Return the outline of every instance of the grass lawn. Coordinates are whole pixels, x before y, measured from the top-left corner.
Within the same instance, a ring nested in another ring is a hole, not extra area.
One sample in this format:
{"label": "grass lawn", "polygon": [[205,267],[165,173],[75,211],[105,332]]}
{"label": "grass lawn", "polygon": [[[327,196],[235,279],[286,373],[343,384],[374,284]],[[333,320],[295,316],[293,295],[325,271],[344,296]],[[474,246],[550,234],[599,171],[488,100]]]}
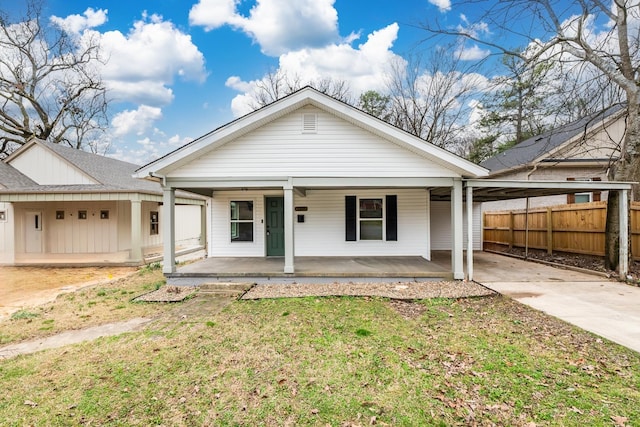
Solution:
{"label": "grass lawn", "polygon": [[[611,426],[640,425],[640,355],[502,297],[455,300],[438,299],[408,303],[378,298],[331,297],[246,301],[235,301],[218,314],[201,313],[178,322],[160,319],[141,331],[0,361],[0,421],[9,426],[39,425],[182,426],[207,425],[320,425],[324,426],[407,425]],[[88,298],[103,312],[116,312],[122,320],[169,307],[129,302],[132,294],[154,287],[159,274],[150,270],[130,280],[120,282],[112,292],[96,289]],[[0,324],[7,342],[26,335],[24,325],[42,321],[42,316],[9,320]],[[78,300],[68,301],[65,295],[47,307],[47,313],[60,313]],[[80,312],[90,315],[92,311],[84,301]],[[62,323],[62,313],[53,323]],[[115,297],[126,293],[126,300]]]}

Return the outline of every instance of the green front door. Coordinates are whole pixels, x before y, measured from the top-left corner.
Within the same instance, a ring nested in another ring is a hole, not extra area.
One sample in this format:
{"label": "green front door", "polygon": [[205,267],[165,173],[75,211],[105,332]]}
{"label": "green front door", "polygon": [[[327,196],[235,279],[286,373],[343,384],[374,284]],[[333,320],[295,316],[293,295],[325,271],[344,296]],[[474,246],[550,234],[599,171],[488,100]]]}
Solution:
{"label": "green front door", "polygon": [[266,201],[266,250],[267,256],[284,256],[284,197],[268,197]]}

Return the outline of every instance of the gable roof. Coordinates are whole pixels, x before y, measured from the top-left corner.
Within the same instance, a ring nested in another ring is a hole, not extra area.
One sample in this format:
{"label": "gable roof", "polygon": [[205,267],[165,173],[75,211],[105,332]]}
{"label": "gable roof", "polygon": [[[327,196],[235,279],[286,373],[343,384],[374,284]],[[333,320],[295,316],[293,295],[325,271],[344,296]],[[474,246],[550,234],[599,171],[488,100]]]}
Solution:
{"label": "gable roof", "polygon": [[145,178],[155,174],[164,175],[177,168],[186,164],[207,152],[223,145],[262,126],[303,107],[311,105],[364,129],[390,142],[433,160],[465,177],[475,177],[486,176],[488,171],[484,168],[445,150],[352,106],[307,86],[289,95],[220,127],[140,168],[136,172],[137,178]]}
{"label": "gable roof", "polygon": [[[162,189],[158,182],[134,178],[133,174],[140,166],[135,164],[91,153],[42,140],[32,140],[0,162],[0,182],[5,188],[2,192],[46,193],[50,192],[85,193],[134,192],[152,194],[162,194]],[[20,172],[9,163],[34,145],[38,145],[48,150],[61,159],[95,180],[98,184],[48,185],[40,185],[35,182]],[[202,197],[190,193],[180,192],[182,197],[202,199]]]}
{"label": "gable roof", "polygon": [[496,173],[530,165],[536,161],[540,161],[556,152],[564,146],[572,142],[580,135],[586,134],[591,130],[599,126],[604,126],[620,117],[624,112],[624,106],[619,104],[599,112],[525,140],[508,149],[503,152],[483,161],[480,165],[490,170],[492,175]]}
{"label": "gable roof", "polygon": [[20,172],[12,166],[4,162],[0,162],[0,187],[9,188],[16,188],[33,186],[37,185],[35,182],[25,175]]}

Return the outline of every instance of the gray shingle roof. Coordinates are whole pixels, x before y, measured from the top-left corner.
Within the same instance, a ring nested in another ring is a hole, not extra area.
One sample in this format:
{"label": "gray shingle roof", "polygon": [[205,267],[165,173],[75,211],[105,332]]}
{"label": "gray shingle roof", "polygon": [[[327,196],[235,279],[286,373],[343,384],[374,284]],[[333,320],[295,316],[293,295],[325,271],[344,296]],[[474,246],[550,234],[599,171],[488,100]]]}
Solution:
{"label": "gray shingle roof", "polygon": [[[25,193],[91,192],[134,192],[152,194],[162,194],[162,189],[159,183],[151,180],[133,178],[133,172],[141,166],[134,164],[45,141],[38,140],[37,143],[49,149],[95,180],[99,184],[51,185],[40,185],[35,182],[4,161],[0,161],[0,191],[5,193],[15,191]],[[176,196],[194,199],[204,199],[202,196],[183,191],[176,191]]]}
{"label": "gray shingle roof", "polygon": [[[150,191],[157,193],[161,191],[159,184],[151,181],[134,178],[132,176],[134,172],[140,166],[134,164],[95,154],[53,143],[44,141],[37,141],[56,153],[82,171],[93,178],[102,185],[104,190],[124,190],[141,191],[146,192]],[[84,188],[90,188],[87,186],[81,186]]]}
{"label": "gray shingle roof", "polygon": [[538,158],[560,146],[574,137],[586,131],[593,126],[602,123],[602,121],[620,111],[624,107],[621,105],[616,105],[597,113],[586,117],[531,138],[527,139],[497,155],[481,162],[480,165],[488,169],[493,173],[526,165]]}
{"label": "gray shingle roof", "polygon": [[29,178],[10,165],[0,161],[0,187],[9,188],[16,188],[32,186],[37,185],[34,181]]}

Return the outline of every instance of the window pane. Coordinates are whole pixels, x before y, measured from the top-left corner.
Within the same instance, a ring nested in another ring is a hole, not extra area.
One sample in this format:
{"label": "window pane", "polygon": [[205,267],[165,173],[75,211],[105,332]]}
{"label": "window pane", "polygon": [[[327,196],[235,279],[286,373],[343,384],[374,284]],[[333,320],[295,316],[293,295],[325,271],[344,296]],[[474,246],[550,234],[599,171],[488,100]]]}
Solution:
{"label": "window pane", "polygon": [[360,218],[383,218],[382,207],[382,199],[360,199]]}
{"label": "window pane", "polygon": [[575,194],[575,203],[589,203],[590,201],[590,194]]}
{"label": "window pane", "polygon": [[382,240],[382,221],[360,221],[360,240]]}
{"label": "window pane", "polygon": [[231,220],[253,220],[253,201],[231,201]]}
{"label": "window pane", "polygon": [[231,224],[231,241],[253,241],[253,222],[235,222]]}

